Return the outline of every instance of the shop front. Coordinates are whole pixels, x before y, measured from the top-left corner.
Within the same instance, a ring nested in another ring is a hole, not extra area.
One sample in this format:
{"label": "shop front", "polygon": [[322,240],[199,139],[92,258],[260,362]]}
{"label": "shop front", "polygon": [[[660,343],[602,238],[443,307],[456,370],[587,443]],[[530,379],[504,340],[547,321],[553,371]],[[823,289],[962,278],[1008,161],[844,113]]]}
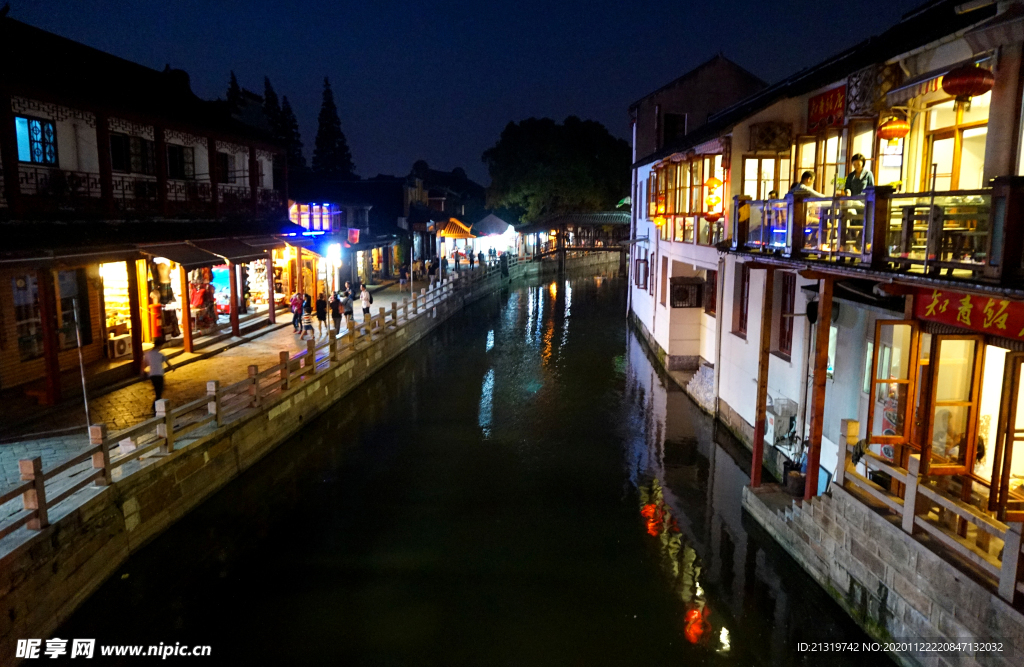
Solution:
{"label": "shop front", "polygon": [[1021,385],[1021,369],[1024,362],[1024,303],[968,293],[920,288],[914,296],[914,320],[878,320],[871,369],[868,442],[879,446],[882,456],[906,467],[911,452],[921,454],[921,473],[938,480],[937,488],[994,514],[1002,521],[1024,521],[1024,389]]}

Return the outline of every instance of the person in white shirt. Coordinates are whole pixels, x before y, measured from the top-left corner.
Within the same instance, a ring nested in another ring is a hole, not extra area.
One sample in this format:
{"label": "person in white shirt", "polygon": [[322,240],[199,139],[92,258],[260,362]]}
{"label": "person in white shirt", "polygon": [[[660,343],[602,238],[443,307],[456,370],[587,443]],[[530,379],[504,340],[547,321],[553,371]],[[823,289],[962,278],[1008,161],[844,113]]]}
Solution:
{"label": "person in white shirt", "polygon": [[144,353],[142,362],[143,376],[148,376],[152,384],[155,394],[153,413],[156,412],[155,405],[156,401],[160,400],[162,396],[164,388],[164,382],[165,364],[168,370],[173,370],[167,359],[160,351],[163,341],[162,337],[154,340],[153,347]]}
{"label": "person in white shirt", "polygon": [[792,186],[788,193],[806,195],[812,197],[824,198],[828,196],[813,189],[815,177],[814,173],[810,171],[804,171],[801,176],[800,182]]}
{"label": "person in white shirt", "polygon": [[372,297],[365,285],[363,285],[360,294],[360,298],[362,309],[364,316],[364,322],[368,320],[370,316],[370,306],[372,303]]}

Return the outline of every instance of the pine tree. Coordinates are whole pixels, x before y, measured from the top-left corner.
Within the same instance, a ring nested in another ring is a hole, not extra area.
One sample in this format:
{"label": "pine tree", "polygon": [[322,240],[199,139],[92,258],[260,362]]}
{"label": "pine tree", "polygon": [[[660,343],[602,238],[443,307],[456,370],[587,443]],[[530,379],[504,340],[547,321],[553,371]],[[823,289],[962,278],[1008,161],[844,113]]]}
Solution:
{"label": "pine tree", "polygon": [[278,97],[270,82],[269,77],[265,77],[265,84],[263,110],[272,130],[273,137],[279,140],[283,140],[283,134],[281,126],[281,109]]}
{"label": "pine tree", "polygon": [[306,162],[302,150],[303,146],[300,135],[297,121],[287,96],[283,96],[281,103],[281,138],[286,147],[288,168],[293,174],[302,172],[306,170]]}
{"label": "pine tree", "polygon": [[316,135],[312,166],[313,172],[321,175],[345,178],[355,178],[355,169],[345,136],[342,131],[339,117],[328,78],[325,76],[322,106],[318,118],[318,130]]}
{"label": "pine tree", "polygon": [[240,108],[242,95],[235,73],[231,70],[229,86],[227,92],[227,101],[232,114]]}

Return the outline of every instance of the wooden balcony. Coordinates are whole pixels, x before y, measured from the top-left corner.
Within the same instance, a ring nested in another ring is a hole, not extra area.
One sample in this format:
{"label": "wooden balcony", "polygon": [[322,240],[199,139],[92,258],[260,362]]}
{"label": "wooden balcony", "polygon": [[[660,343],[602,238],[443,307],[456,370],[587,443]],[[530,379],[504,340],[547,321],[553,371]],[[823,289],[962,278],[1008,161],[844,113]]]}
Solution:
{"label": "wooden balcony", "polygon": [[774,255],[792,259],[855,266],[876,271],[1009,284],[1022,276],[1022,235],[1024,231],[1024,196],[1020,178],[997,178],[993,189],[895,194],[890,187],[876,187],[857,197],[813,198],[790,194],[785,199],[756,201],[737,196],[733,210],[733,247],[735,251]]}

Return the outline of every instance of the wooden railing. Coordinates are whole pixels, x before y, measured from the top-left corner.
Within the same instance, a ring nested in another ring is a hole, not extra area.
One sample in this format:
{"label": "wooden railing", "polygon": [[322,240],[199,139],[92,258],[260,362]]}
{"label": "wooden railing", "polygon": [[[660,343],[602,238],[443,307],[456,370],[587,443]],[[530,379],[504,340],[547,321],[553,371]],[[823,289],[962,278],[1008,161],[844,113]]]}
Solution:
{"label": "wooden railing", "polygon": [[[859,463],[865,467],[865,474],[859,473],[851,458],[857,442],[859,423],[854,420],[842,420],[840,439],[841,464],[837,469],[835,481],[838,485],[855,489],[878,502],[900,518],[902,529],[911,536],[918,529],[960,559],[991,578],[1000,596],[1012,603],[1017,592],[1024,593],[1024,581],[1019,574],[1023,523],[1005,523],[998,521],[980,508],[945,494],[939,487],[950,479],[924,476],[920,474],[920,454],[911,454],[907,470],[868,451],[864,453]],[[870,471],[883,472],[901,485],[902,496],[867,478]],[[974,539],[968,539],[968,524],[975,528]],[[956,528],[950,529],[949,523],[955,524]]]}
{"label": "wooden railing", "polygon": [[[19,460],[21,483],[0,492],[0,507],[21,496],[23,509],[0,521],[0,539],[25,526],[30,530],[40,530],[49,525],[48,510],[89,486],[106,486],[141,469],[139,460],[169,455],[182,440],[191,441],[214,434],[217,430],[258,410],[284,392],[313,381],[323,372],[337,365],[352,355],[379,342],[384,335],[395,332],[447,300],[500,272],[500,262],[472,272],[463,272],[423,289],[412,298],[403,295],[401,303],[392,302],[390,308],[379,307],[378,313],[360,325],[350,324],[346,331],[318,344],[309,339],[306,349],[294,354],[284,351],[279,352],[279,363],[263,369],[251,364],[245,379],[223,387],[217,379],[206,382],[206,396],[175,408],[167,398],[156,402],[156,416],[110,435],[105,425],[94,425],[89,428],[90,447],[44,472],[41,457]],[[508,266],[515,266],[518,260],[509,254]]]}

